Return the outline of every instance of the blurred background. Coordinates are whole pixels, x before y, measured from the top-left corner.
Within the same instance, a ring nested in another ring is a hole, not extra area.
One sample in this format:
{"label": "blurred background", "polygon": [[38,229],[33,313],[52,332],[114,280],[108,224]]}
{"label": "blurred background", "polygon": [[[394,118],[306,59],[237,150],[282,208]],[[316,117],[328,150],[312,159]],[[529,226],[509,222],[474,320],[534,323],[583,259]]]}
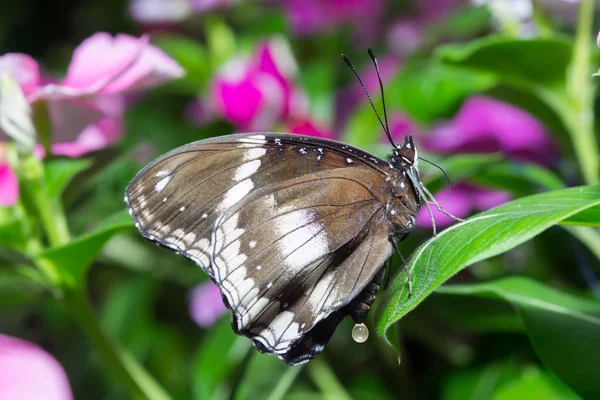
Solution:
{"label": "blurred background", "polygon": [[[453,183],[450,196],[444,176],[432,166],[422,165],[426,183],[447,210],[463,218],[518,197],[585,182],[585,172],[579,171],[564,109],[554,108],[538,89],[564,87],[578,20],[579,1],[558,0],[423,0],[419,1],[349,0],[35,0],[0,3],[0,54],[23,53],[30,59],[0,58],[0,68],[23,72],[18,80],[30,104],[41,98],[47,106],[42,117],[34,107],[34,123],[52,125],[51,136],[42,137],[47,157],[82,161],[81,170],[65,188],[62,202],[74,236],[88,231],[124,208],[123,189],[139,169],[160,154],[190,141],[237,132],[291,132],[342,140],[385,158],[391,148],[360,86],[339,55],[345,53],[357,67],[377,106],[381,107],[377,77],[366,48],[372,47],[378,57],[393,137],[399,142],[408,133],[414,134],[421,153],[447,170]],[[199,268],[167,250],[152,245],[130,228],[110,238],[88,272],[88,292],[103,329],[141,362],[175,399],[281,398],[292,399],[463,399],[578,398],[574,391],[545,366],[528,337],[523,321],[508,302],[436,293],[398,323],[395,334],[401,357],[375,333],[376,310],[367,319],[372,334],[364,345],[351,341],[352,321],[343,321],[320,358],[303,367],[291,368],[252,349],[248,340],[234,335],[218,292]],[[0,333],[36,344],[54,357],[66,372],[66,384],[77,399],[118,399],[131,397],[102,361],[53,291],[10,271],[15,260],[0,251]],[[598,258],[565,229],[556,228],[503,255],[479,263],[453,277],[453,283],[477,282],[517,275],[529,277],[591,301],[598,301]],[[145,34],[152,48],[138,77],[126,84],[108,74],[116,54],[133,54]],[[405,257],[432,234],[428,215],[419,215],[419,226],[402,247]],[[93,81],[104,74],[108,77],[90,105],[89,92],[78,92],[80,102],[64,101],[66,91],[88,90],[85,79]],[[98,32],[128,35],[133,47],[104,46]],[[7,167],[0,174],[5,206],[14,205],[18,195],[8,196],[12,176]],[[0,357],[0,371],[10,371],[17,361]],[[451,224],[445,215],[435,214],[441,228]],[[35,75],[34,88],[28,92],[23,82]],[[574,362],[564,353],[564,364]],[[595,85],[589,72],[589,88]]]}

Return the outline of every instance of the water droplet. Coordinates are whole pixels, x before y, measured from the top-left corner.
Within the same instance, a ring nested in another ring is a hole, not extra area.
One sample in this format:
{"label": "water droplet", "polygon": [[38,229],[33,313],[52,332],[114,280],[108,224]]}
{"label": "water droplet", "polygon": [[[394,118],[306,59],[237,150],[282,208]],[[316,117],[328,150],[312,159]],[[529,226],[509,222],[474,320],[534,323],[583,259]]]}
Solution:
{"label": "water droplet", "polygon": [[357,324],[353,327],[352,332],[352,337],[354,341],[358,343],[362,343],[366,341],[368,339],[369,335],[369,331],[367,327],[364,324],[360,323],[362,324]]}

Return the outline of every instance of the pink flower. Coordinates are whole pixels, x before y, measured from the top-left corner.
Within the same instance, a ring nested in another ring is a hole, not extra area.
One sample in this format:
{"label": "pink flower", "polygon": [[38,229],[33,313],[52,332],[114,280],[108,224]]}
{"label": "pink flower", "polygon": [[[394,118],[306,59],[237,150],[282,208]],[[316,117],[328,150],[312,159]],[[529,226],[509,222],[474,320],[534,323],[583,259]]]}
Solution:
{"label": "pink flower", "polygon": [[200,326],[204,328],[212,326],[221,316],[225,314],[227,310],[223,303],[219,289],[214,283],[209,281],[196,286],[191,292],[189,306],[189,311],[192,319]]}
{"label": "pink flower", "polygon": [[109,118],[104,118],[94,123],[87,125],[74,141],[68,142],[60,142],[52,144],[52,150],[53,154],[76,158],[90,152],[100,150],[108,147],[116,142],[121,136],[123,128],[121,122],[117,120]]}
{"label": "pink flower", "polygon": [[[401,143],[404,139],[405,136],[410,134],[414,135],[417,139],[421,137],[421,129],[411,118],[406,115],[398,113],[395,113],[389,117],[389,124],[390,132],[392,137],[396,143]],[[387,137],[384,139],[387,141]]]}
{"label": "pink flower", "polygon": [[301,120],[295,120],[289,124],[287,129],[290,133],[313,136],[323,138],[331,139],[335,139],[336,137],[333,132],[326,128],[320,124],[312,120],[308,119],[303,119]]}
{"label": "pink flower", "polygon": [[119,34],[114,37],[107,33],[102,32],[93,35],[78,46],[75,50],[64,81],[59,84],[49,84],[33,95],[30,101],[41,99],[58,99],[104,95],[113,95],[151,87],[168,80],[180,77],[185,73],[177,63],[158,48],[149,44],[147,37],[136,38],[129,35]]}
{"label": "pink flower", "polygon": [[[488,209],[493,208],[511,200],[511,195],[504,191],[485,189],[468,184],[461,183],[453,186],[451,194],[447,198],[441,205],[448,212],[460,218],[468,217],[473,211],[484,211]],[[416,220],[417,226],[424,228],[432,228],[430,216],[426,207],[422,206]],[[436,225],[439,227],[446,227],[454,222],[451,218],[440,212],[432,205],[432,209]],[[440,202],[446,198],[448,191],[445,189],[435,195],[436,199]]]}
{"label": "pink flower", "polygon": [[293,32],[299,35],[313,35],[332,30],[337,28],[341,25],[347,24],[358,30],[358,36],[373,34],[380,23],[383,10],[383,2],[379,0],[282,0],[282,5],[288,21]]}
{"label": "pink flower", "polygon": [[13,171],[8,164],[4,162],[0,158],[0,207],[9,207],[14,205],[18,199],[19,195],[19,186],[17,178]]}
{"label": "pink flower", "polygon": [[73,398],[67,377],[62,367],[55,358],[38,346],[32,343],[5,335],[0,335],[0,398],[15,400],[32,400],[36,399],[53,400],[69,400]]}
{"label": "pink flower", "polygon": [[513,158],[543,163],[548,163],[552,161],[556,154],[555,148],[544,125],[532,115],[523,110],[509,104],[490,98],[482,96],[474,96],[467,100],[452,120],[441,124],[434,128],[430,135],[424,138],[424,147],[428,150],[444,152],[464,152],[469,153],[480,152],[495,152],[499,151]]}
{"label": "pink flower", "polygon": [[176,62],[156,47],[149,44],[146,37],[136,38],[132,36],[121,34],[114,37],[106,33],[97,33],[84,41],[75,50],[65,78],[57,83],[53,80],[41,81],[37,62],[27,55],[21,54],[7,54],[0,57],[0,71],[4,70],[10,72],[26,95],[29,102],[46,101],[51,123],[55,144],[51,147],[55,154],[77,157],[88,152],[101,149],[111,145],[119,139],[123,130],[121,121],[125,106],[123,94],[148,88],[183,75],[183,70]]}
{"label": "pink flower", "polygon": [[306,106],[303,94],[297,89],[292,80],[297,72],[296,64],[287,42],[277,38],[268,41],[260,45],[252,58],[238,56],[228,61],[215,77],[210,88],[211,105],[216,113],[241,129],[251,131],[262,131],[270,129],[273,125],[289,117],[292,110],[296,113],[303,113]]}

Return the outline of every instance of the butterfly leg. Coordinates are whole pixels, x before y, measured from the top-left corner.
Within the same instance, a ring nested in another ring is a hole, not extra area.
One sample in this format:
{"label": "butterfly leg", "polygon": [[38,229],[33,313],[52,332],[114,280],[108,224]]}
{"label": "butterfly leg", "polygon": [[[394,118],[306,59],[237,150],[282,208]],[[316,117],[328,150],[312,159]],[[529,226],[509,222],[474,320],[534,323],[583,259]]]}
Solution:
{"label": "butterfly leg", "polygon": [[401,259],[403,268],[406,275],[409,289],[409,293],[408,294],[410,298],[412,295],[412,279],[410,273],[408,269],[408,264],[400,252],[398,245],[398,241],[395,237],[391,237],[391,240],[395,250]]}
{"label": "butterfly leg", "polygon": [[429,190],[421,183],[421,186],[426,196],[430,198],[432,203],[436,206],[437,210],[446,215],[452,219],[457,222],[463,222],[464,220],[460,218],[455,216],[442,208],[441,206]]}
{"label": "butterfly leg", "polygon": [[351,310],[351,316],[355,323],[360,324],[364,322],[372,305],[376,298],[376,294],[379,289],[383,279],[385,268],[381,268],[380,270],[373,279],[353,301],[353,305],[350,306]]}

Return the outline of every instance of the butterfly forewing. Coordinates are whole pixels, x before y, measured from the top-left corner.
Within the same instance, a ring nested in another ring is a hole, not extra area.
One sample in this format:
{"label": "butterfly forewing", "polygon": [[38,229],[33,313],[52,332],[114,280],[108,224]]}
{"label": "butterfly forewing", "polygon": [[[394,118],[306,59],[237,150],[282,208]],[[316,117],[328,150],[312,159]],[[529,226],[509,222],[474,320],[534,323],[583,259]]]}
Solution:
{"label": "butterfly forewing", "polygon": [[385,173],[386,163],[362,151],[336,142],[295,135],[260,134],[256,135],[233,135],[192,143],[169,152],[148,165],[132,181],[126,190],[126,200],[140,232],[147,238],[181,253],[201,266],[219,287],[226,304],[232,311],[234,330],[253,339],[259,350],[276,355],[290,363],[307,361],[318,354],[341,319],[347,312],[342,310],[373,278],[393,249],[388,238],[393,229],[386,215],[386,201],[390,195]]}

